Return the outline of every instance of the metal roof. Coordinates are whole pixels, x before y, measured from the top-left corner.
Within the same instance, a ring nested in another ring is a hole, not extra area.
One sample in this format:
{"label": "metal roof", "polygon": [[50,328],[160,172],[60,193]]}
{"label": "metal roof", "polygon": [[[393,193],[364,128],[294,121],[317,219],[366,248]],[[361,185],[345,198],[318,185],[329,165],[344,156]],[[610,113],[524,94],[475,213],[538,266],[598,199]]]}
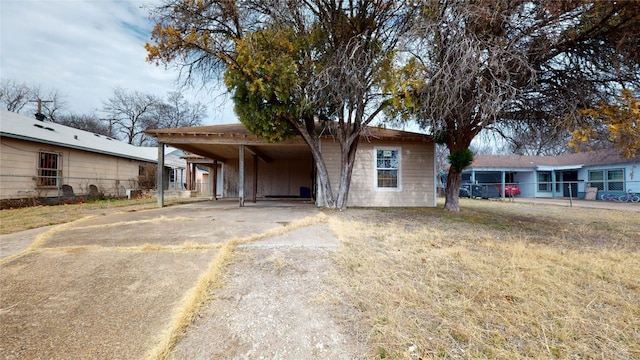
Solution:
{"label": "metal roof", "polygon": [[157,163],[157,148],[146,148],[134,146],[109,137],[47,121],[41,121],[26,116],[0,109],[0,137],[5,137],[80,150],[130,159]]}

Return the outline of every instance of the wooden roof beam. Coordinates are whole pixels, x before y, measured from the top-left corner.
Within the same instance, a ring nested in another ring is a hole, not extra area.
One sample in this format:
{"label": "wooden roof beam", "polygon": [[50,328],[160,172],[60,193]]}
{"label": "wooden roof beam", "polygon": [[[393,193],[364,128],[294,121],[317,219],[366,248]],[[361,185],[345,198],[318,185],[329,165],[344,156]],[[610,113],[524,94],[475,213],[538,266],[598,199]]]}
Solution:
{"label": "wooden roof beam", "polygon": [[245,146],[245,150],[246,149],[250,152],[258,157],[258,158],[266,163],[269,163],[273,161],[273,159],[266,155],[261,151],[255,147],[253,146]]}

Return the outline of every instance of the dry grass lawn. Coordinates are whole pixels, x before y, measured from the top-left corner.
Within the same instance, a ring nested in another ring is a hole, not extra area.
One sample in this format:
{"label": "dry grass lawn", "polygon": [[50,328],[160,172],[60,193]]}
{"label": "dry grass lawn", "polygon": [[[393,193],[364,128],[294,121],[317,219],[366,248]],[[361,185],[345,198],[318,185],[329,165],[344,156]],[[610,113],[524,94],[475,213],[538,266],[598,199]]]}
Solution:
{"label": "dry grass lawn", "polygon": [[[461,213],[444,212],[441,208],[379,209],[352,209],[342,212],[327,212],[306,222],[326,222],[342,244],[335,255],[336,270],[331,278],[332,288],[337,290],[328,296],[328,309],[345,322],[369,348],[366,359],[556,359],[640,359],[640,217],[636,212],[550,206],[461,199]],[[154,359],[166,358],[195,316],[210,290],[218,285],[219,274],[228,263],[234,246],[277,234],[268,232],[255,237],[229,240],[193,290],[183,298],[170,326],[147,357]],[[0,211],[1,234],[44,225],[61,223],[101,212],[101,205],[85,204]],[[144,208],[156,206],[150,202],[124,205]],[[285,229],[304,227],[307,223],[295,223]]]}
{"label": "dry grass lawn", "polygon": [[570,208],[462,199],[460,213],[449,213],[439,209],[353,209],[330,218],[329,225],[343,243],[336,259],[339,269],[333,279],[340,290],[335,301],[358,309],[356,321],[366,330],[361,335],[370,348],[367,358],[412,359],[456,358],[465,359],[573,358],[578,359],[640,359],[640,218],[635,213],[600,209]]}

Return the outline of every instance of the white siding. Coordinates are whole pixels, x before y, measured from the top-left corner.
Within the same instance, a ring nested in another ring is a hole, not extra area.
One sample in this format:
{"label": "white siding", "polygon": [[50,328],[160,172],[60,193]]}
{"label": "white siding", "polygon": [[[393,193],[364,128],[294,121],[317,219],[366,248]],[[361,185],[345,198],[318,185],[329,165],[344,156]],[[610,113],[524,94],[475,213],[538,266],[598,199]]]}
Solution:
{"label": "white siding", "polygon": [[[412,207],[435,206],[434,143],[412,142],[401,142],[381,141],[379,142],[361,142],[359,145],[353,170],[347,206],[378,207]],[[374,147],[396,147],[401,149],[401,191],[376,190],[374,181],[376,176]],[[337,195],[340,172],[340,149],[337,142],[329,141],[322,141],[322,154],[329,173],[334,197]]]}
{"label": "white siding", "polygon": [[83,151],[7,138],[3,138],[1,145],[1,177],[1,199],[23,198],[45,196],[58,196],[58,189],[41,189],[36,186],[37,167],[38,155],[40,151],[59,152],[62,172],[62,177],[60,185],[71,185],[76,195],[89,194],[89,185],[94,185],[102,192],[109,196],[124,196],[126,188],[136,188],[140,165],[147,165],[151,163]]}

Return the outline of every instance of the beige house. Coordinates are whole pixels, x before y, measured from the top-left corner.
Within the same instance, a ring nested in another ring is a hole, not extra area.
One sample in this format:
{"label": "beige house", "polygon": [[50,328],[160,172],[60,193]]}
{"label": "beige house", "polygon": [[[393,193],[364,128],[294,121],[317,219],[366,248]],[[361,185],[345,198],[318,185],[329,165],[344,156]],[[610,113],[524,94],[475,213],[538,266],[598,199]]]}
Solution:
{"label": "beige house", "polygon": [[[172,146],[200,156],[200,164],[209,167],[210,188],[218,188],[222,180],[222,197],[238,198],[242,207],[246,199],[253,201],[278,198],[316,198],[316,184],[315,165],[309,146],[299,137],[276,143],[268,143],[261,138],[251,134],[240,124],[150,130],[145,133],[157,138],[159,143]],[[428,135],[371,127],[361,136],[353,172],[347,206],[375,207],[400,206],[423,207],[436,205],[435,163],[434,142]],[[340,145],[326,128],[321,140],[322,154],[329,173],[335,196],[340,172]]]}
{"label": "beige house", "polygon": [[157,161],[157,148],[151,152],[145,151],[138,147],[104,136],[46,121],[41,121],[2,109],[0,116],[0,200],[56,197],[65,196],[99,194],[107,196],[127,196],[127,189],[137,189],[146,181],[155,186],[155,177]]}

